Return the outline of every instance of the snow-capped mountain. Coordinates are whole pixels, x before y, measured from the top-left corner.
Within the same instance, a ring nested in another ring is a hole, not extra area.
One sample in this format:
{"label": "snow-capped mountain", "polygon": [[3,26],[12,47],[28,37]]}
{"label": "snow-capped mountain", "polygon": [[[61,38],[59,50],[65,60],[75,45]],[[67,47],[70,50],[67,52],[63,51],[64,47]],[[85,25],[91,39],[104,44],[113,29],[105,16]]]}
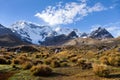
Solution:
{"label": "snow-capped mountain", "polygon": [[89,36],[90,38],[99,39],[105,39],[112,38],[114,37],[110,34],[112,33],[110,33],[104,28],[99,27],[99,28],[91,32]]}
{"label": "snow-capped mountain", "polygon": [[21,21],[19,21],[17,22],[12,25],[11,26],[12,31],[15,32],[17,32],[20,36],[21,34],[22,39],[26,40],[27,41],[31,42],[35,44],[40,44],[41,41],[45,41],[43,40],[47,37],[56,35],[56,32],[52,30],[52,28],[48,26],[43,26],[29,22]]}
{"label": "snow-capped mountain", "polygon": [[77,35],[79,38],[81,36],[81,32],[77,29],[73,29],[65,27],[66,28],[62,27],[57,27],[53,29],[55,30],[54,31],[58,32],[57,33],[57,35],[66,34],[64,35],[69,35],[69,32],[70,34],[73,30]]}
{"label": "snow-capped mountain", "polygon": [[73,31],[75,31],[77,35],[78,33],[80,36],[80,32],[78,30],[66,28],[56,27],[44,26],[30,22],[20,21],[17,22],[11,25],[11,27],[10,27],[13,32],[17,32],[20,36],[21,34],[22,39],[35,44],[39,44],[44,41],[46,41],[44,40],[48,37],[51,37],[58,36],[63,34],[67,36],[67,35]]}
{"label": "snow-capped mountain", "polygon": [[73,31],[68,34],[69,35],[61,34],[56,36],[50,37],[46,37],[45,41],[42,42],[42,45],[48,45],[46,46],[55,45],[59,45],[63,44],[63,43],[68,41],[72,39],[78,38],[78,36],[75,31]]}
{"label": "snow-capped mountain", "polygon": [[88,38],[88,34],[84,32],[85,33],[81,33],[80,37],[83,38]]}
{"label": "snow-capped mountain", "polygon": [[[113,36],[104,28],[99,27],[97,30],[93,31],[89,34],[85,33],[81,33],[79,30],[75,29],[66,28],[62,27],[56,27],[44,26],[30,22],[20,21],[17,22],[13,24],[12,24],[10,29],[15,33],[19,34],[23,41],[24,40],[30,42],[34,44],[42,44],[43,42],[45,43],[49,43],[53,41],[60,42],[58,41],[62,41],[62,39],[64,40],[68,40],[70,39],[79,37],[84,38],[89,38],[100,39],[113,38]],[[56,41],[57,39],[61,39],[57,41]]]}

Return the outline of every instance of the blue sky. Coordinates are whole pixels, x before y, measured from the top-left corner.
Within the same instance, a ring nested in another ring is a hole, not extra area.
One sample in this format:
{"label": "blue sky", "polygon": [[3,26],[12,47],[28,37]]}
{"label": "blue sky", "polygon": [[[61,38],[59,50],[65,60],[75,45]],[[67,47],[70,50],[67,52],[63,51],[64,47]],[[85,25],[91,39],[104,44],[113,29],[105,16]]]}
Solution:
{"label": "blue sky", "polygon": [[110,31],[114,36],[119,36],[120,32],[120,0],[0,0],[0,24],[2,24],[6,26],[10,26],[12,24],[17,21],[22,20],[33,22],[40,24],[54,26],[60,26],[65,27],[76,28],[80,30],[82,32],[88,32],[91,30],[95,29],[95,28],[100,26],[104,27]]}

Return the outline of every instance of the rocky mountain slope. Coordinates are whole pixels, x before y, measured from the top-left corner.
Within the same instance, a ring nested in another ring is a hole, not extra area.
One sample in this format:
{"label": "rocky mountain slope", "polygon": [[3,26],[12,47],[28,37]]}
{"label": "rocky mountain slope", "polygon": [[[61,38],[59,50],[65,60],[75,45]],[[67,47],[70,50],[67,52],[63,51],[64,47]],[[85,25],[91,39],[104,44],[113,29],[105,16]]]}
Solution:
{"label": "rocky mountain slope", "polygon": [[95,39],[104,39],[113,38],[113,37],[110,32],[109,32],[104,28],[99,27],[99,28],[95,30],[90,33],[89,37]]}
{"label": "rocky mountain slope", "polygon": [[12,46],[24,44],[26,44],[28,43],[21,40],[23,39],[21,39],[19,34],[18,36],[18,34],[13,32],[8,28],[7,28],[0,24],[0,46]]}
{"label": "rocky mountain slope", "polygon": [[49,37],[46,38],[45,41],[42,42],[42,45],[48,45],[46,46],[55,45],[60,45],[68,41],[69,40],[73,39],[78,38],[78,36],[75,31],[73,31],[67,35],[63,34],[57,36]]}

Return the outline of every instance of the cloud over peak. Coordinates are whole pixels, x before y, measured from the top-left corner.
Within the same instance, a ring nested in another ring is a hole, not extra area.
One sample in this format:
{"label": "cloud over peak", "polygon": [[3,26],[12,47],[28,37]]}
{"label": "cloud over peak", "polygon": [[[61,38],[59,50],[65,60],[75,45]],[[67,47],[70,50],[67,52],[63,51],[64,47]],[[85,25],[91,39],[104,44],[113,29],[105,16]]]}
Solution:
{"label": "cloud over peak", "polygon": [[51,25],[67,24],[74,23],[72,22],[80,20],[82,19],[86,16],[90,14],[90,13],[97,12],[105,10],[106,10],[108,9],[101,4],[102,3],[97,3],[93,6],[88,6],[87,2],[86,1],[88,0],[81,0],[78,2],[73,2],[67,3],[64,5],[62,5],[62,3],[57,4],[59,5],[53,6],[49,6],[44,10],[41,12],[35,14],[35,16],[41,19],[45,22]]}
{"label": "cloud over peak", "polygon": [[117,22],[113,23],[109,23],[105,25],[101,25],[99,24],[94,25],[91,27],[91,31],[95,30],[99,27],[101,27],[105,28],[110,32],[111,32],[113,36],[117,37],[120,36],[120,22]]}

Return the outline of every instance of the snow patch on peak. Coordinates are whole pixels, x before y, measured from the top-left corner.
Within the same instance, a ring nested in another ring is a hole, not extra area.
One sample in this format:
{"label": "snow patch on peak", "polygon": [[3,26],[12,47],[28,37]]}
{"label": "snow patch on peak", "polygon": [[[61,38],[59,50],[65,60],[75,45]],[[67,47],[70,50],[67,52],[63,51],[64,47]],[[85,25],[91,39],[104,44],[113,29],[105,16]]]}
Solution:
{"label": "snow patch on peak", "polygon": [[57,32],[61,30],[61,28],[60,27],[56,27],[54,30]]}
{"label": "snow patch on peak", "polygon": [[20,21],[18,22],[14,23],[16,24],[11,25],[11,28],[13,32],[17,32],[20,36],[21,34],[22,39],[26,40],[35,44],[40,44],[41,41],[44,41],[45,38],[49,36],[53,36],[51,35],[55,33],[54,32],[51,27],[47,26],[42,26],[29,22]]}
{"label": "snow patch on peak", "polygon": [[56,31],[58,35],[62,34],[67,35],[73,31],[80,37],[81,33],[78,29],[72,29],[67,27],[63,28],[65,27],[57,27],[53,29],[55,30],[53,31]]}

